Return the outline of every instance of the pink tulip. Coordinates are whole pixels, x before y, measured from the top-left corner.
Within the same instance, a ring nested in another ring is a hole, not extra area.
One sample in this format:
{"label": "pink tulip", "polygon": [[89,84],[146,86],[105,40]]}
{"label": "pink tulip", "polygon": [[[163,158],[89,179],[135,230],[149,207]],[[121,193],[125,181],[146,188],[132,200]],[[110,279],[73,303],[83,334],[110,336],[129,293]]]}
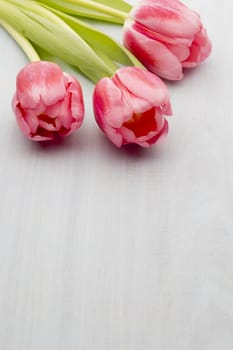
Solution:
{"label": "pink tulip", "polygon": [[194,67],[200,63],[208,57],[211,51],[211,44],[208,38],[206,31],[201,22],[199,15],[177,0],[141,0],[141,2],[130,11],[129,18],[125,21],[123,40],[125,45],[144,65],[150,71],[166,79],[173,80],[180,80],[183,76],[183,67]]}
{"label": "pink tulip", "polygon": [[172,115],[169,99],[169,95],[165,84],[155,75],[141,68],[133,67],[125,67],[118,70],[112,78],[102,78],[96,85],[93,96],[93,102],[95,117],[99,126],[109,139],[118,147],[127,144],[134,143],[144,147],[148,147],[155,143],[161,136],[166,134],[168,130],[168,124],[163,115]]}
{"label": "pink tulip", "polygon": [[38,61],[29,64],[20,71],[17,77],[16,84],[16,92],[13,99],[12,104],[18,124],[24,135],[31,140],[40,141],[54,139],[56,135],[65,136],[77,129],[81,126],[84,116],[84,105],[81,87],[78,81],[69,74],[63,72],[58,65],[50,62]]}

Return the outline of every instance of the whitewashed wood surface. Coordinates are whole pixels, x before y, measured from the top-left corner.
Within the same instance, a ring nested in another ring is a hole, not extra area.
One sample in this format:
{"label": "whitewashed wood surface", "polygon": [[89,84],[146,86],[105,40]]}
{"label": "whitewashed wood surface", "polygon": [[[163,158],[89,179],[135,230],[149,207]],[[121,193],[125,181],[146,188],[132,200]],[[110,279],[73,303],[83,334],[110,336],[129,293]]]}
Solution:
{"label": "whitewashed wood surface", "polygon": [[[23,138],[16,125],[10,104],[15,85],[15,76],[28,60],[7,34],[0,30],[0,113],[1,117],[0,142],[0,350],[229,350],[233,349],[233,75],[233,23],[232,18],[233,4],[231,0],[188,0],[187,4],[201,13],[203,21],[213,42],[213,55],[196,70],[188,72],[182,82],[169,84],[174,114],[170,122],[170,133],[165,142],[148,150],[128,149],[118,150],[105,139],[94,123],[91,102],[92,84],[82,78],[86,105],[85,123],[79,132],[56,145],[32,143]],[[111,27],[112,35],[120,39],[122,29]]]}

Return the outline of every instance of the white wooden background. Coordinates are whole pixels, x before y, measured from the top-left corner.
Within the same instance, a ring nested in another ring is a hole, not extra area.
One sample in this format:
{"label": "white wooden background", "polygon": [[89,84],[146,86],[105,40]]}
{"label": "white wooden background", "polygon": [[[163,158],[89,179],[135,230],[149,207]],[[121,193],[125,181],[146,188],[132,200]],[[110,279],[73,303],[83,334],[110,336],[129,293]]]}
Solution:
{"label": "white wooden background", "polygon": [[[23,138],[16,125],[10,104],[17,72],[28,60],[7,34],[0,30],[0,117],[0,301],[0,350],[223,350],[233,350],[233,78],[233,23],[232,18],[233,4],[231,0],[190,0],[185,3],[200,12],[213,44],[213,52],[210,58],[195,71],[190,71],[181,82],[168,84],[171,93],[174,115],[170,123],[170,133],[165,142],[148,150],[128,149],[118,150],[107,141],[95,125],[91,104],[92,84],[81,78],[85,91],[86,117],[82,130],[58,144],[40,144],[32,143]],[[122,29],[112,27],[112,34],[120,39]]]}

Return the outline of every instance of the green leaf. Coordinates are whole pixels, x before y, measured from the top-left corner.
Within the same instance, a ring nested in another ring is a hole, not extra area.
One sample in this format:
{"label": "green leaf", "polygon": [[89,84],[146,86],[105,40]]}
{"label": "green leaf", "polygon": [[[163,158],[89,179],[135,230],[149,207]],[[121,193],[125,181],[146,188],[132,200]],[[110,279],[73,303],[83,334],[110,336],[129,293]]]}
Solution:
{"label": "green leaf", "polygon": [[107,56],[113,61],[117,62],[122,65],[128,65],[132,66],[133,65],[142,67],[142,64],[122,45],[107,35],[88,24],[72,16],[63,13],[59,11],[53,10],[59,16],[77,33],[97,52],[98,50],[98,53],[102,52],[106,56]]}
{"label": "green leaf", "polygon": [[124,20],[108,15],[104,14],[96,10],[93,10],[89,9],[73,4],[67,3],[66,1],[56,0],[57,1],[51,0],[38,0],[38,2],[45,5],[69,14],[74,15],[88,19],[94,19],[100,21],[108,22],[116,24],[122,24]]}
{"label": "green leaf", "polygon": [[[33,43],[39,46],[53,55],[59,57],[66,62],[77,67],[94,82],[105,76],[110,76],[113,74],[112,67],[108,66],[105,61],[95,53],[95,52],[82,38],[57,16],[43,7],[35,4],[34,2],[23,0],[19,2],[15,0],[11,0],[11,4],[4,0],[0,0],[0,17],[20,32]],[[13,1],[16,6],[13,6]]]}
{"label": "green leaf", "polygon": [[105,19],[110,17],[111,21],[116,18],[116,23],[120,23],[123,24],[128,15],[128,13],[124,11],[119,10],[116,8],[106,5],[102,3],[91,0],[57,0],[59,1],[51,0],[38,0],[38,2],[42,3],[51,7],[68,13],[77,15],[81,11],[86,14],[87,17],[90,14],[94,19],[93,13],[97,16],[106,16]]}
{"label": "green leaf", "polygon": [[18,44],[24,52],[31,62],[34,61],[39,61],[40,59],[38,53],[35,48],[28,39],[24,37],[21,33],[16,30],[11,26],[7,23],[3,22],[5,21],[0,20],[0,24],[10,35]]}

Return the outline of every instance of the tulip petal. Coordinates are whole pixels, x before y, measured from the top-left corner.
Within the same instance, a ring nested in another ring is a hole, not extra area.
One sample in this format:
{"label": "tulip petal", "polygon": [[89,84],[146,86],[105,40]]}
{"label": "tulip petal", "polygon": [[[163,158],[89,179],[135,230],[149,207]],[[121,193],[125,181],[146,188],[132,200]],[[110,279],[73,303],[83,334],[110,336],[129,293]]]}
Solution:
{"label": "tulip petal", "polygon": [[161,111],[164,115],[168,116],[172,116],[173,114],[171,105],[170,101],[168,101],[164,103],[161,107]]}
{"label": "tulip petal", "polygon": [[201,28],[201,29],[196,35],[192,44],[190,48],[190,54],[188,58],[185,62],[182,63],[183,67],[194,67],[203,61],[210,55],[212,48],[211,42],[210,41],[207,35],[206,29],[205,28]]}
{"label": "tulip petal", "polygon": [[126,23],[126,28],[127,26],[132,26],[135,30],[148,37],[152,39],[160,42],[166,45],[170,44],[171,45],[177,45],[183,47],[188,47],[192,44],[193,38],[194,37],[175,37],[177,36],[170,37],[159,32],[153,31],[149,28],[148,28],[136,21],[134,21],[130,19],[128,19]]}
{"label": "tulip petal", "polygon": [[93,98],[94,106],[94,110],[97,122],[102,129],[106,123],[111,126],[117,128],[121,126],[124,120],[129,118],[132,114],[132,110],[129,105],[124,102],[121,90],[118,88],[110,78],[102,78],[96,85]]}
{"label": "tulip petal", "polygon": [[123,143],[123,137],[119,131],[119,129],[115,129],[107,125],[104,131],[107,136],[112,143],[118,147],[121,147]]}
{"label": "tulip petal", "polygon": [[[132,100],[136,97],[144,101],[146,108],[145,108],[139,112],[144,112],[145,110],[154,106],[159,106],[165,102],[169,100],[169,94],[166,86],[161,79],[154,74],[140,68],[134,67],[124,67],[116,72],[116,76],[120,81],[122,85],[126,87],[127,91],[131,94]],[[138,111],[134,109],[134,113]]]}
{"label": "tulip petal", "polygon": [[36,118],[34,116],[34,119],[38,120],[40,127],[48,131],[55,131],[57,130],[56,123],[54,118],[51,118],[46,115],[42,115],[44,114],[40,115]]}
{"label": "tulip petal", "polygon": [[[179,38],[173,37],[173,38],[165,36],[160,33],[159,33],[152,31],[146,27],[137,22],[132,22],[131,20],[131,25],[135,31],[136,31],[153,40],[160,42],[164,45],[181,61],[183,61],[189,57],[190,53],[189,47],[191,46],[193,39],[194,38]],[[128,20],[129,25],[130,27],[130,20]],[[127,28],[127,23],[126,26]]]}
{"label": "tulip petal", "polygon": [[76,125],[80,126],[83,120],[84,114],[84,104],[82,91],[81,86],[77,80],[70,75],[66,73],[64,73],[66,81],[66,88],[68,93],[70,97],[70,109],[72,116],[76,121]]}
{"label": "tulip petal", "polygon": [[38,114],[46,113],[50,118],[54,118],[55,119],[64,113],[63,109],[65,108],[63,99],[61,100],[56,103],[49,106],[44,106],[43,110],[39,113],[38,106],[36,109]]}
{"label": "tulip petal", "polygon": [[166,44],[167,48],[178,58],[181,62],[186,60],[190,55],[190,51],[189,47],[177,44]]}
{"label": "tulip petal", "polygon": [[162,137],[167,135],[169,127],[168,129],[168,123],[166,119],[164,121],[164,125],[163,127],[158,134],[153,137],[149,140],[148,141],[149,144],[151,145],[157,142]]}
{"label": "tulip petal", "polygon": [[182,79],[183,75],[182,70],[182,66],[178,58],[163,44],[155,40],[149,38],[138,32],[131,27],[125,27],[124,38],[124,43],[127,48],[142,62],[148,70],[166,79],[174,80],[178,80]]}
{"label": "tulip petal", "polygon": [[121,83],[116,74],[112,79],[117,86],[118,86],[122,93],[122,100],[124,104],[124,105],[129,107],[130,113],[124,115],[122,123],[123,122],[125,122],[131,119],[133,112],[136,113],[142,113],[148,109],[150,109],[152,105],[149,100],[144,99],[136,96],[137,95],[132,94],[132,92],[128,90],[128,88]]}
{"label": "tulip petal", "polygon": [[124,142],[124,144],[135,143],[136,143],[137,139],[133,131],[124,126],[123,126],[119,129],[119,133],[122,135]]}
{"label": "tulip petal", "polygon": [[130,18],[135,18],[140,23],[154,31],[170,37],[180,37],[191,38],[198,32],[201,25],[200,19],[199,15],[180,2],[176,0],[144,0],[139,2],[138,6],[135,6],[130,13]]}
{"label": "tulip petal", "polygon": [[38,129],[37,134],[31,136],[31,139],[34,141],[46,141],[53,140],[55,135],[53,135],[55,134],[49,131],[47,131],[41,128],[42,129]]}
{"label": "tulip petal", "polygon": [[16,119],[19,126],[19,127],[23,133],[26,137],[30,138],[31,134],[30,128],[29,125],[28,125],[23,117],[23,116],[19,108],[18,107],[17,105],[14,111],[15,111],[15,113]]}
{"label": "tulip petal", "polygon": [[17,96],[23,108],[35,108],[42,99],[45,105],[50,105],[57,102],[58,100],[62,99],[65,93],[65,86],[63,77],[63,73],[58,65],[50,62],[34,62],[28,65],[22,69],[19,73],[17,77]]}

